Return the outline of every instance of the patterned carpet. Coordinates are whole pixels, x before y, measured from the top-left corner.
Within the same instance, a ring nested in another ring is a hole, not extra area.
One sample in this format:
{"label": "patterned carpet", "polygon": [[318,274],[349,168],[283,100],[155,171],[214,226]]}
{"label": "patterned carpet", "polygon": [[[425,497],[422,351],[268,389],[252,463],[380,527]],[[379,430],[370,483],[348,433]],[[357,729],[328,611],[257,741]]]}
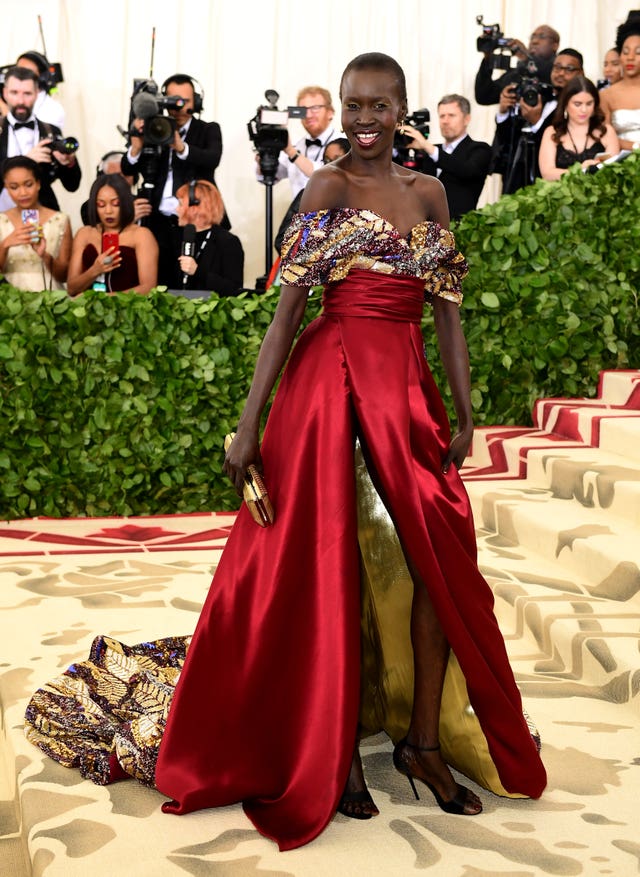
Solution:
{"label": "patterned carpet", "polygon": [[364,743],[364,767],[381,815],[368,823],[337,816],[320,838],[302,849],[282,854],[251,827],[239,806],[175,817],[160,813],[161,795],[130,781],[100,788],[53,762],[25,741],[22,732],[24,707],[34,689],[88,653],[94,635],[104,633],[128,643],[191,632],[234,515],[224,514],[127,519],[33,520],[0,524],[0,875],[49,877],[202,875],[296,877],[423,874],[438,877],[536,877],[540,875],[631,875],[640,873],[636,812],[640,774],[638,722],[640,586],[640,408],[636,396],[640,373],[625,373],[626,390],[609,380],[597,400],[549,403],[534,430],[479,430],[466,474],[478,530],[480,566],[495,591],[497,613],[526,706],[540,729],[550,786],[539,801],[501,799],[477,788],[486,809],[478,818],[448,816],[440,811],[427,791],[415,802],[405,779],[392,769],[390,743],[382,734]]}

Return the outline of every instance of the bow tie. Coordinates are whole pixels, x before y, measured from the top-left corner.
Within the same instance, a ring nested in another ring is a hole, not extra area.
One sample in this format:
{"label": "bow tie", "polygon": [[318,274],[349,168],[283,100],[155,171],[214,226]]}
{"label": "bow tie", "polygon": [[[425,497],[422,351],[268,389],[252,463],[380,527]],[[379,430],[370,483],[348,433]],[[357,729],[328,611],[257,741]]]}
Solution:
{"label": "bow tie", "polygon": [[315,139],[307,138],[305,141],[307,147],[312,146],[316,146],[321,147],[322,143],[320,139],[316,138]]}
{"label": "bow tie", "polygon": [[16,131],[22,128],[28,128],[32,130],[36,129],[35,128],[35,122],[33,120],[25,122],[17,122],[13,125],[14,131]]}

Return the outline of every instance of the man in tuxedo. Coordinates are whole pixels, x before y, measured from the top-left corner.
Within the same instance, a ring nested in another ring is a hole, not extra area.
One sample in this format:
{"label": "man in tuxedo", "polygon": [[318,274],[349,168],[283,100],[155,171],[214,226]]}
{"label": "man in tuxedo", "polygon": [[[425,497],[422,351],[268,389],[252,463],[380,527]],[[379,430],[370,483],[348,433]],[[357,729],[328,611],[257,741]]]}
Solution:
{"label": "man in tuxedo", "polygon": [[[65,189],[71,192],[76,191],[80,185],[81,171],[75,154],[70,155],[51,149],[48,144],[53,140],[61,137],[61,130],[36,118],[34,108],[38,94],[38,77],[31,69],[14,66],[6,72],[3,95],[7,108],[7,115],[0,123],[0,164],[7,158],[17,156],[26,156],[39,163],[41,175],[40,204],[59,211],[59,205],[51,183],[58,178]],[[4,211],[15,206],[11,198],[3,188],[0,179],[0,210]]]}
{"label": "man in tuxedo", "polygon": [[414,138],[407,146],[422,151],[418,166],[422,172],[438,177],[445,189],[451,218],[457,220],[465,213],[475,209],[491,164],[491,147],[486,143],[474,140],[466,133],[470,122],[470,104],[467,98],[457,94],[451,94],[443,97],[438,104],[438,120],[444,143],[434,144],[413,127],[404,125],[404,133]]}
{"label": "man in tuxedo", "polygon": [[[164,81],[161,89],[164,96],[182,98],[184,106],[169,109],[168,114],[175,122],[176,127],[172,141],[159,149],[155,161],[155,171],[152,180],[146,180],[142,190],[148,197],[152,208],[149,217],[144,220],[158,241],[160,252],[158,279],[159,284],[169,285],[174,271],[174,258],[178,201],[174,194],[184,184],[200,178],[215,183],[215,170],[218,166],[222,155],[222,139],[220,126],[215,122],[206,122],[193,117],[202,111],[202,94],[197,92],[194,80],[186,74],[174,74]],[[144,139],[144,120],[135,118],[132,127],[139,135],[131,135],[129,148],[121,163],[122,173],[127,176],[145,172]],[[221,225],[229,230],[230,224],[226,212]]]}
{"label": "man in tuxedo", "polygon": [[[306,107],[306,115],[300,120],[306,134],[293,144],[290,139],[286,147],[281,151],[275,180],[288,179],[291,187],[292,198],[296,198],[306,185],[313,172],[323,166],[324,151],[328,143],[340,136],[333,122],[335,112],[329,90],[319,86],[312,85],[301,88],[297,96],[297,106]],[[261,179],[259,165],[257,169],[258,179]]]}

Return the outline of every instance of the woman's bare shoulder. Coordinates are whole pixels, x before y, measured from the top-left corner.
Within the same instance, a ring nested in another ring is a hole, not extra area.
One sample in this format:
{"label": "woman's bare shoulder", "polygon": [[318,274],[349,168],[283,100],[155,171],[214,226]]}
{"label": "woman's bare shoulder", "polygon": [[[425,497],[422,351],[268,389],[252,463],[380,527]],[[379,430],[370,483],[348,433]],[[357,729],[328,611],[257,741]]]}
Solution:
{"label": "woman's bare shoulder", "polygon": [[414,172],[415,176],[414,186],[417,194],[423,206],[426,219],[432,220],[437,222],[445,227],[448,227],[449,221],[449,214],[447,200],[445,190],[442,184],[436,177],[420,173]]}
{"label": "woman's bare shoulder", "polygon": [[306,186],[300,205],[300,209],[306,212],[343,206],[345,194],[347,187],[347,177],[343,169],[339,167],[336,162],[314,171]]}

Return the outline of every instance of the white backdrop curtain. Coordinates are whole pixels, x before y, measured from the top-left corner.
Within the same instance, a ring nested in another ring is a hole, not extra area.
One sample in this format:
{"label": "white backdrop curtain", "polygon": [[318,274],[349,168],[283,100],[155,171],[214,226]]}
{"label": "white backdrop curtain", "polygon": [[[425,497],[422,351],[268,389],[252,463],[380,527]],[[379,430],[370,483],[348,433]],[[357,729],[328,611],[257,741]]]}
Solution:
{"label": "white backdrop curtain", "polygon": [[[176,0],[161,4],[154,0],[109,0],[100,4],[82,0],[22,0],[12,4],[0,34],[0,63],[12,63],[25,49],[43,50],[36,17],[42,16],[48,59],[62,62],[65,79],[58,92],[67,114],[65,133],[79,138],[83,180],[80,191],[71,196],[58,188],[62,208],[70,214],[74,231],[80,226],[79,205],[86,199],[99,158],[110,149],[123,149],[124,142],[115,125],[126,126],[133,80],[150,74],[152,26],[157,28],[153,76],[159,84],[173,72],[188,72],[202,83],[205,93],[203,119],[221,123],[224,151],[217,177],[235,232],[242,240],[246,253],[245,284],[250,287],[264,271],[265,188],[255,181],[252,149],[247,132],[247,121],[254,115],[267,87],[279,91],[281,107],[294,103],[299,86],[314,83],[330,88],[337,108],[340,73],[351,57],[363,51],[385,51],[398,59],[406,71],[410,110],[428,106],[432,114],[432,139],[440,138],[435,109],[440,96],[455,91],[472,98],[475,74],[481,58],[475,47],[480,30],[474,18],[482,11],[486,23],[500,23],[506,35],[526,41],[537,24],[549,23],[561,33],[561,47],[575,47],[585,55],[585,73],[594,80],[601,75],[603,54],[614,43],[615,29],[628,15],[630,0],[569,0],[525,3],[520,0],[456,0],[440,5],[418,0],[319,0],[315,5],[294,0]],[[472,102],[471,136],[491,142],[495,108],[477,106]],[[291,197],[285,180],[274,189],[274,228],[279,224]],[[298,122],[290,123],[293,140],[303,133]],[[488,185],[483,200],[494,197]]]}

